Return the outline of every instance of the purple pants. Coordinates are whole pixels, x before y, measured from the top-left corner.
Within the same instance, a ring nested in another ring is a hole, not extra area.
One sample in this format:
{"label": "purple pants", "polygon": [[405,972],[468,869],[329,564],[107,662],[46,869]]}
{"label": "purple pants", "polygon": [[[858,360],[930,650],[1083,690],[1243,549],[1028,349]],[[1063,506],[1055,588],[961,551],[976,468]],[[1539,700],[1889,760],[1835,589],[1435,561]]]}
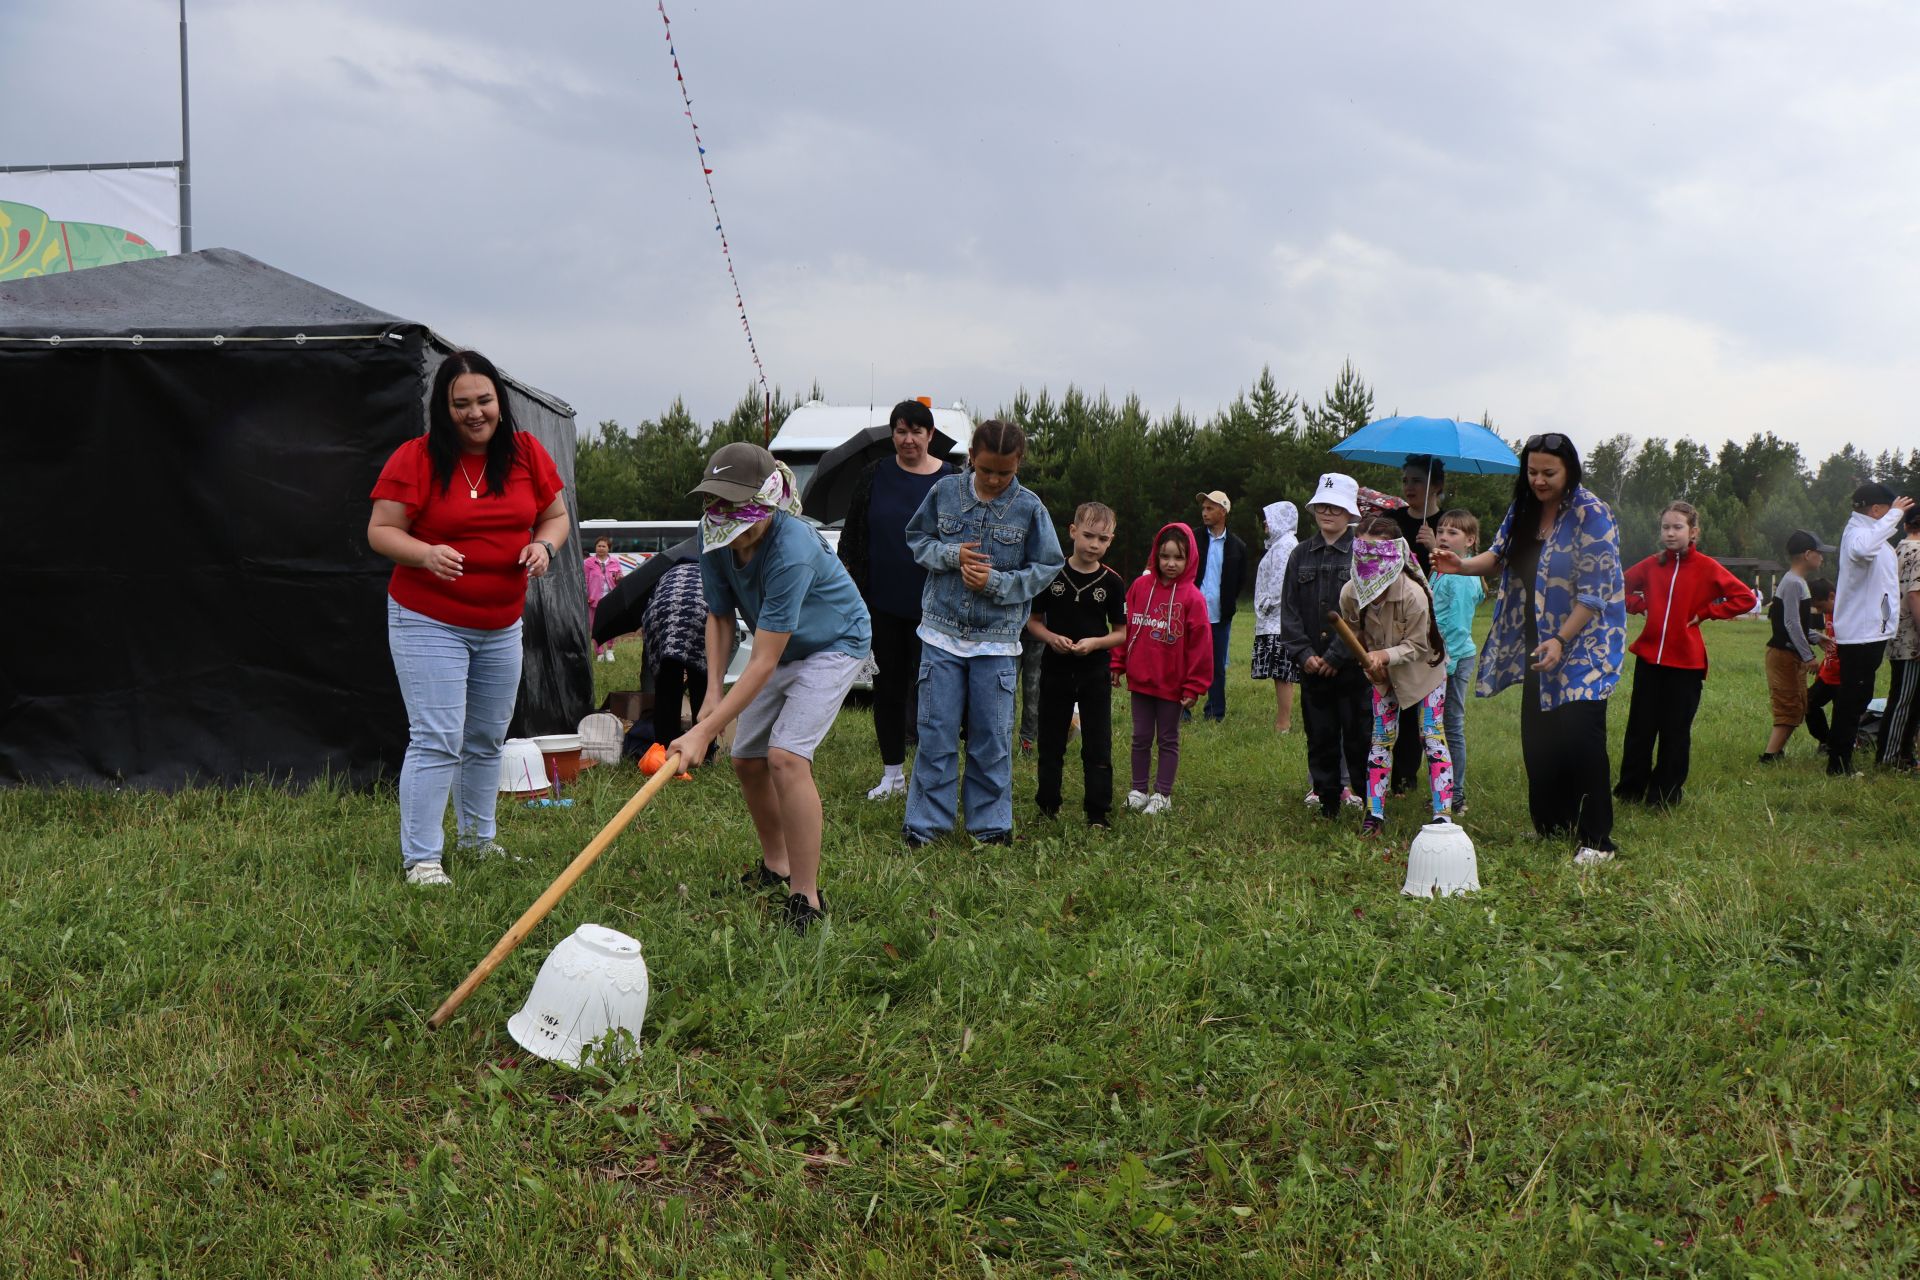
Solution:
{"label": "purple pants", "polygon": [[1158,741],[1159,757],[1154,789],[1161,795],[1170,796],[1178,768],[1181,704],[1176,701],[1133,692],[1131,699],[1133,733],[1131,753],[1133,791],[1147,791],[1148,768],[1154,741]]}

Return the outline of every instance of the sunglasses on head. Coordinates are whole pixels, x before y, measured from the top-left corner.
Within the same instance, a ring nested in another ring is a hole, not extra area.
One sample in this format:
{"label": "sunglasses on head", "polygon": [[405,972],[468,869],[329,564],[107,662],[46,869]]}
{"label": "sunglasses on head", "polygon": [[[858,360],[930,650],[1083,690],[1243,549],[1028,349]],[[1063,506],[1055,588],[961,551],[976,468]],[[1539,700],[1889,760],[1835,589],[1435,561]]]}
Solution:
{"label": "sunglasses on head", "polygon": [[1566,446],[1566,437],[1559,433],[1547,433],[1533,436],[1524,443],[1523,452],[1539,451],[1557,452]]}

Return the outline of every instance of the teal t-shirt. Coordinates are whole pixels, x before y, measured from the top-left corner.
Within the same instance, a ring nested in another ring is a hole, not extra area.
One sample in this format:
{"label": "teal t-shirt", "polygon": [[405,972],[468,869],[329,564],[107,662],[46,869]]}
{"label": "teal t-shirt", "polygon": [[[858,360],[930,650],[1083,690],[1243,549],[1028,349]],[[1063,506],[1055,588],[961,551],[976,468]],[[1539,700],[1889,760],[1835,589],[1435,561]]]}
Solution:
{"label": "teal t-shirt", "polygon": [[751,629],[790,634],[790,640],[781,656],[782,665],[830,650],[863,659],[870,653],[871,628],[868,610],[850,576],[819,533],[800,518],[778,511],[771,518],[773,526],[745,565],[740,564],[731,545],[703,554],[700,559],[702,583],[709,613],[730,618],[737,609]]}
{"label": "teal t-shirt", "polygon": [[1447,655],[1449,676],[1457,671],[1462,662],[1477,655],[1473,635],[1473,620],[1479,604],[1486,596],[1481,578],[1452,574],[1436,575],[1432,590],[1435,614]]}

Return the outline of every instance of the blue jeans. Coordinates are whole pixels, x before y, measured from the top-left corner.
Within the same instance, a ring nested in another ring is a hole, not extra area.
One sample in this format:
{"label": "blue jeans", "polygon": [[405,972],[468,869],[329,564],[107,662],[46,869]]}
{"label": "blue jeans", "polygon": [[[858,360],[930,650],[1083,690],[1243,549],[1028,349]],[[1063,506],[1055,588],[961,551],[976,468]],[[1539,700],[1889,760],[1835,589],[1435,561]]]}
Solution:
{"label": "blue jeans", "polygon": [[1228,674],[1228,654],[1230,643],[1231,620],[1227,619],[1212,626],[1213,655],[1213,676],[1204,705],[1203,714],[1207,719],[1223,720],[1226,708],[1225,690]]}
{"label": "blue jeans", "polygon": [[914,840],[927,841],[953,829],[959,785],[959,735],[964,708],[967,736],[964,802],[966,830],[980,839],[1011,833],[1013,814],[1011,775],[1016,683],[1020,658],[993,656],[962,658],[928,642],[922,646],[918,691],[918,754],[910,777],[905,814],[905,833]]}
{"label": "blue jeans", "polygon": [[401,846],[404,867],[442,858],[444,817],[450,793],[454,795],[460,847],[475,846],[496,836],[495,812],[500,782],[501,745],[514,710],[522,664],[522,623],[498,630],[479,630],[452,626],[407,609],[388,598],[389,645],[409,720],[409,741],[400,776]]}
{"label": "blue jeans", "polygon": [[1452,762],[1454,801],[1456,807],[1465,800],[1466,793],[1466,755],[1464,731],[1465,706],[1473,691],[1473,679],[1477,658],[1470,657],[1462,660],[1447,680],[1443,721],[1444,733]]}

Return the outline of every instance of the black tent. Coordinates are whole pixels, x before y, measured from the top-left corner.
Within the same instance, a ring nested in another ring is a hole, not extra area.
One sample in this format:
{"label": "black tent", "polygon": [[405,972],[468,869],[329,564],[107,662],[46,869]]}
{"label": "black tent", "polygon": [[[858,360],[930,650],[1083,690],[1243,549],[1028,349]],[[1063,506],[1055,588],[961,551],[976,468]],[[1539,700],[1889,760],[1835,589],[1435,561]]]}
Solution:
{"label": "black tent", "polygon": [[[407,737],[404,710],[386,644],[384,594],[390,566],[365,544],[372,484],[395,447],[423,431],[432,372],[452,345],[424,325],[376,310],[231,250],[213,250],[0,284],[0,501],[11,546],[0,561],[0,779],[167,787],[261,776],[298,781],[331,775],[357,784],[397,771]],[[581,550],[575,528],[552,571],[528,591],[524,670],[513,733],[568,731],[591,709],[592,686]],[[509,379],[503,389],[519,427],[532,432],[554,457],[573,511],[574,411],[562,401]]]}

